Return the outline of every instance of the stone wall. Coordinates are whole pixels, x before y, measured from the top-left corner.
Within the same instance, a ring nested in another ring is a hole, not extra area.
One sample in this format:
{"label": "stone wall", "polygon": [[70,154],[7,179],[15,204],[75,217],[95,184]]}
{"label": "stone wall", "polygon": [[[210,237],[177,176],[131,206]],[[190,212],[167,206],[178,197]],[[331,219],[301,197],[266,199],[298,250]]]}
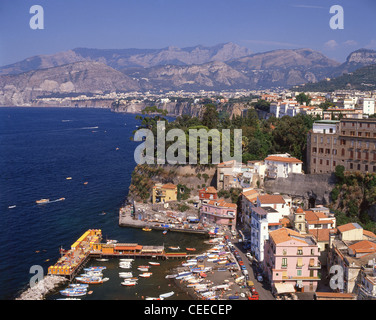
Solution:
{"label": "stone wall", "polygon": [[327,206],[330,202],[330,194],[335,185],[335,178],[333,174],[292,174],[290,177],[286,178],[269,179],[264,182],[264,188],[267,193],[276,193],[287,194],[296,197],[301,197],[304,202],[304,209],[314,205],[322,205]]}

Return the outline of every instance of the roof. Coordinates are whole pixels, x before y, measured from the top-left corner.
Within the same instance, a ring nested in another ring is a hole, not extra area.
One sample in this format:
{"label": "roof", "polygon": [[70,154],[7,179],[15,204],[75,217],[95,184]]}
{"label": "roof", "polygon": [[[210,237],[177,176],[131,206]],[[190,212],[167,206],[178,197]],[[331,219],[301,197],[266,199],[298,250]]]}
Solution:
{"label": "roof", "polygon": [[274,283],[275,288],[277,292],[277,294],[290,293],[295,293],[295,289],[293,284],[291,283]]}
{"label": "roof", "polygon": [[367,230],[363,230],[363,235],[373,238],[376,238],[376,235],[372,232]]}
{"label": "roof", "polygon": [[343,299],[354,299],[356,298],[356,294],[352,293],[346,293],[328,292],[315,292],[316,297],[321,298],[327,298],[332,299],[336,298]]}
{"label": "roof", "polygon": [[242,195],[248,199],[250,201],[256,200],[258,195],[258,192],[256,190],[252,189],[251,190],[245,191],[240,194]]}
{"label": "roof", "polygon": [[277,244],[293,240],[298,241],[303,243],[307,243],[299,232],[286,228],[281,228],[276,230],[269,233],[269,237],[273,240],[275,244]]}
{"label": "roof", "polygon": [[360,225],[356,223],[347,223],[349,224],[342,225],[337,227],[337,228],[341,233],[352,230],[357,229],[362,229]]}
{"label": "roof", "polygon": [[312,229],[308,230],[309,234],[314,236],[317,240],[317,241],[322,242],[329,242],[330,234],[331,229]]}
{"label": "roof", "polygon": [[348,247],[350,249],[356,253],[367,253],[376,252],[376,243],[366,240],[362,240],[364,241],[360,241]]}
{"label": "roof", "polygon": [[297,163],[303,163],[302,161],[296,158],[291,157],[273,156],[269,156],[264,160],[280,162]]}
{"label": "roof", "polygon": [[162,186],[163,189],[174,189],[178,187],[174,184],[170,183],[169,183]]}
{"label": "roof", "polygon": [[235,208],[236,210],[237,206],[237,205],[233,203],[229,203],[227,202],[223,199],[219,199],[215,200],[211,200],[207,203],[210,205],[213,205],[219,207]]}
{"label": "roof", "polygon": [[259,195],[258,198],[261,204],[284,204],[286,203],[284,199],[281,195]]}

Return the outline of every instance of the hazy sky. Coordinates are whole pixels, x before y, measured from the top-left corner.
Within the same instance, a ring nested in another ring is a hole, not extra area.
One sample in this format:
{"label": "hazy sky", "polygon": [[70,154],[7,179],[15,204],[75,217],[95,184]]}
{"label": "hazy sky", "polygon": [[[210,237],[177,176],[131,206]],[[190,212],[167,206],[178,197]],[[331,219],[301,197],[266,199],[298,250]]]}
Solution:
{"label": "hazy sky", "polygon": [[[200,44],[208,46],[226,42],[232,42],[249,48],[255,52],[261,52],[278,49],[299,48],[313,48],[340,62],[344,61],[349,53],[363,47],[376,49],[376,0],[370,0],[144,0],[0,0],[0,65],[10,64],[34,55],[55,53],[79,47],[100,48],[161,48],[169,46],[186,47]],[[341,5],[344,10],[344,30],[332,30],[329,25],[329,21],[332,16],[329,12],[331,5]],[[44,30],[31,30],[29,23],[32,16],[29,12],[31,5],[41,5],[44,10]]]}

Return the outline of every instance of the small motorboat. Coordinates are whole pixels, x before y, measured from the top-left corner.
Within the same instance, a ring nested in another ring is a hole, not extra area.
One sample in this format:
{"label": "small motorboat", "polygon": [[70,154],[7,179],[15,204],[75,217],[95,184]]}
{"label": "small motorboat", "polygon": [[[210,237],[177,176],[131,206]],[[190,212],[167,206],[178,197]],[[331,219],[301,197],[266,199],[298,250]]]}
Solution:
{"label": "small motorboat", "polygon": [[72,177],[67,177],[66,180],[72,180]]}
{"label": "small motorboat", "polygon": [[119,275],[119,277],[124,278],[132,278],[133,276],[132,272],[120,272]]}
{"label": "small motorboat", "polygon": [[100,258],[98,259],[95,260],[101,262],[105,262],[109,261],[109,259],[103,258]]}
{"label": "small motorboat", "polygon": [[164,230],[163,233],[165,236],[167,234],[167,230]]}
{"label": "small motorboat", "polygon": [[120,283],[124,286],[135,286],[137,283],[137,281],[124,280],[124,281]]}
{"label": "small motorboat", "polygon": [[139,274],[140,277],[147,278],[151,276],[153,274],[150,272],[145,272],[141,274]]}
{"label": "small motorboat", "polygon": [[152,229],[150,228],[149,228],[146,227],[141,230],[145,231],[152,231]]}
{"label": "small motorboat", "polygon": [[16,205],[12,205],[7,207],[9,208],[7,209],[11,209],[16,208]]}
{"label": "small motorboat", "polygon": [[48,203],[51,201],[48,199],[39,199],[41,200],[37,200],[36,203],[39,204],[43,204]]}
{"label": "small motorboat", "polygon": [[170,246],[169,249],[174,250],[178,250],[181,248],[179,246],[175,247],[174,246]]}
{"label": "small motorboat", "polygon": [[149,264],[154,266],[158,266],[161,264],[158,262],[154,262],[150,261]]}
{"label": "small motorboat", "polygon": [[173,291],[159,295],[159,297],[164,299],[172,296],[173,294],[174,296],[174,291]]}
{"label": "small motorboat", "polygon": [[196,251],[196,249],[194,248],[186,248],[187,251]]}
{"label": "small motorboat", "polygon": [[137,268],[139,271],[146,272],[148,271],[148,268],[143,268],[139,267]]}
{"label": "small motorboat", "polygon": [[85,185],[86,185],[89,183],[87,182],[82,183]]}
{"label": "small motorboat", "polygon": [[163,300],[163,298],[151,297],[146,297],[145,300]]}

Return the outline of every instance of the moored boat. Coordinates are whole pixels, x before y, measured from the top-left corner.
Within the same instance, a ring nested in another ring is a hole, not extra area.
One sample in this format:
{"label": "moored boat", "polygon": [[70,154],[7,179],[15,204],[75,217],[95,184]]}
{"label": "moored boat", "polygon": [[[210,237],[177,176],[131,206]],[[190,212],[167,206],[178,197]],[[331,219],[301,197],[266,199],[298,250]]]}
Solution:
{"label": "moored boat", "polygon": [[154,266],[158,266],[161,264],[158,262],[154,262],[150,261],[149,264]]}
{"label": "moored boat", "polygon": [[164,299],[172,296],[173,294],[174,296],[174,291],[173,291],[159,295],[159,297]]}
{"label": "moored boat", "polygon": [[146,278],[151,276],[153,274],[150,272],[145,272],[138,275],[141,277]]}

